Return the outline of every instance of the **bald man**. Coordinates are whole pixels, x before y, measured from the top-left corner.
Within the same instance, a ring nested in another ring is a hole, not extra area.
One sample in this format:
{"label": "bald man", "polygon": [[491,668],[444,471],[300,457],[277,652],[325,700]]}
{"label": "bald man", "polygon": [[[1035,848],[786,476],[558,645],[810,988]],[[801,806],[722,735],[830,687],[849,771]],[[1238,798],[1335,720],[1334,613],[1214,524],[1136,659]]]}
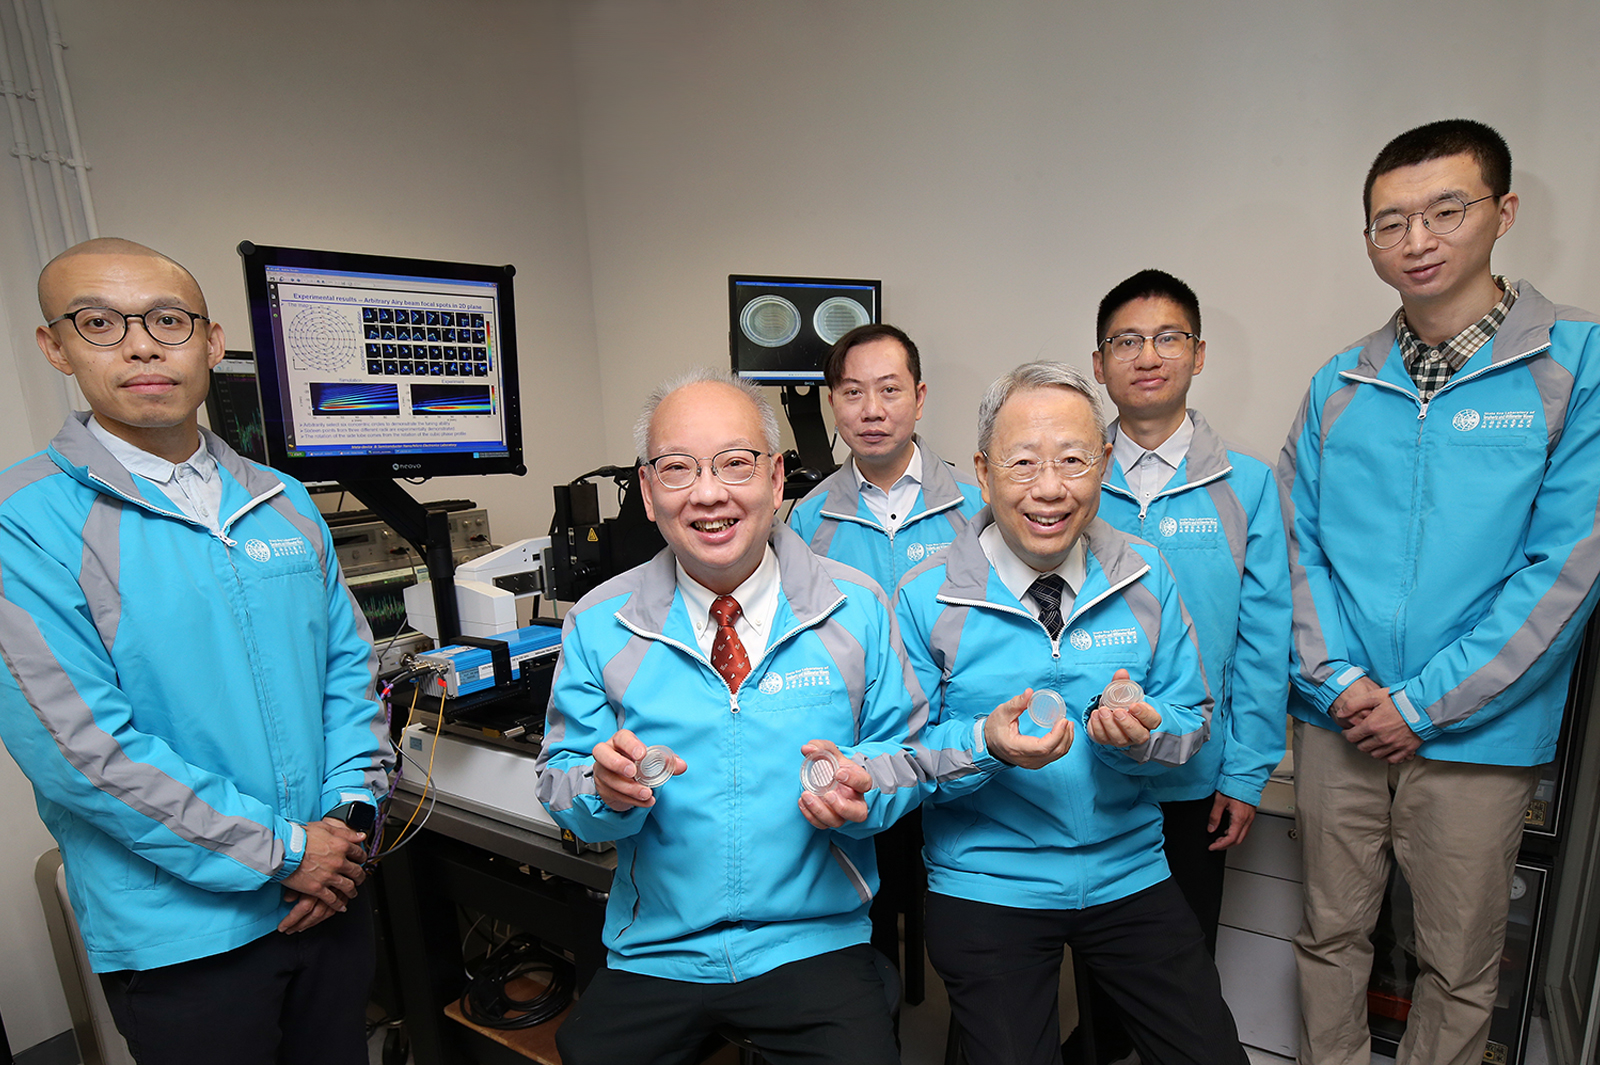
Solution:
{"label": "bald man", "polygon": [[73,247],[47,265],[39,278],[39,348],[55,368],[77,379],[91,410],[71,414],[49,447],[0,474],[0,738],[34,786],[39,813],[61,848],[70,895],[92,967],[100,975],[113,1015],[140,1064],[215,1062],[218,1034],[227,1033],[231,1062],[365,1063],[364,1012],[373,964],[370,913],[360,892],[366,841],[394,759],[381,711],[374,699],[370,632],[342,581],[325,525],[301,484],[242,458],[196,422],[211,368],[224,356],[224,339],[192,274],[168,257],[123,239],[97,239]]}

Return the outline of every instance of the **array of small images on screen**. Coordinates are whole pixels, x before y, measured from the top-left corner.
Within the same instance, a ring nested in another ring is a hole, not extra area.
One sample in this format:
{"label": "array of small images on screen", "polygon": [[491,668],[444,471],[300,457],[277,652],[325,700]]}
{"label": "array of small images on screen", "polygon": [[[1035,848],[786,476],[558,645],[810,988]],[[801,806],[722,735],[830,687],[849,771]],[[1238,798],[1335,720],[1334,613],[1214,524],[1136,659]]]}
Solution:
{"label": "array of small images on screen", "polygon": [[362,316],[368,375],[458,377],[488,377],[490,370],[487,322],[483,313],[379,307],[362,307]]}

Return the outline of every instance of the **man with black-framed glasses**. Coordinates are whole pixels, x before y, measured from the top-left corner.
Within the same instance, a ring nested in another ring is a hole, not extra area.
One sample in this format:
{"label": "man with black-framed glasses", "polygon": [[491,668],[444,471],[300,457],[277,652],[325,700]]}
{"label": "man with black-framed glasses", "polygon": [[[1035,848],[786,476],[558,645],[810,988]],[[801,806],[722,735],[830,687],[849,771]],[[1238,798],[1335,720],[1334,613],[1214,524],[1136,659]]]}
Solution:
{"label": "man with black-framed glasses", "polygon": [[1529,285],[1493,274],[1490,253],[1518,216],[1509,149],[1497,131],[1459,118],[1403,132],[1380,151],[1366,176],[1362,241],[1376,274],[1399,294],[1402,307],[1385,326],[1334,357],[1315,374],[1277,467],[1288,498],[1294,616],[1290,708],[1295,720],[1297,814],[1306,874],[1302,927],[1295,939],[1302,1008],[1301,1062],[1318,1065],[1368,1061],[1367,987],[1373,954],[1370,940],[1393,857],[1411,886],[1420,969],[1397,1061],[1402,1065],[1470,1065],[1485,1057],[1522,823],[1542,765],[1554,757],[1570,675],[1595,598],[1600,552],[1600,322],[1591,314],[1552,304]]}
{"label": "man with black-framed glasses", "polygon": [[[971,735],[954,737],[950,751],[927,752],[919,741],[927,706],[908,667],[882,590],[860,571],[817,554],[775,518],[784,483],[776,416],[754,385],[703,369],[665,383],[651,394],[634,428],[645,507],[667,544],[657,557],[597,587],[568,612],[539,764],[538,794],[556,821],[585,840],[615,840],[619,856],[604,932],[608,958],[557,1037],[563,1060],[574,1065],[665,1065],[695,1061],[703,1040],[720,1028],[734,1028],[755,1043],[767,1060],[893,1065],[898,1057],[867,913],[878,882],[871,837],[920,802],[938,774],[958,788],[977,786],[989,773],[974,764]],[[660,758],[662,775],[643,771]]]}
{"label": "man with black-framed glasses", "polygon": [[383,714],[374,699],[370,632],[342,580],[329,532],[301,484],[240,457],[198,424],[197,413],[225,341],[192,274],[165,255],[126,240],[103,238],[76,245],[46,265],[39,278],[39,348],[54,367],[77,380],[91,410],[72,414],[46,450],[8,469],[0,480],[0,647],[9,675],[0,687],[0,736],[35,788],[40,815],[60,844],[69,893],[92,968],[100,977],[111,1012],[136,1061],[172,1065],[228,1060],[259,1065],[314,1061],[354,1065],[367,1061],[364,1020],[373,963],[371,915],[363,892],[365,847],[394,760]]}

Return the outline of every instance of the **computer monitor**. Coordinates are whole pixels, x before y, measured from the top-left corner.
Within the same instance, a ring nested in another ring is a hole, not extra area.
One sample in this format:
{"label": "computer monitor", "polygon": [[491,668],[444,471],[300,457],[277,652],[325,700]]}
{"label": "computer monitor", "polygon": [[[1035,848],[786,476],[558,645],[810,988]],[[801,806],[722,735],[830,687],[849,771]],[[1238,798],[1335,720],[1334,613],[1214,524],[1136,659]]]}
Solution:
{"label": "computer monitor", "polygon": [[823,363],[835,342],[852,328],[880,321],[882,281],[750,275],[729,275],[731,368],[737,376],[761,385],[799,385],[823,383]]}
{"label": "computer monitor", "polygon": [[206,407],[210,427],[237,453],[258,463],[269,464],[264,435],[264,420],[258,389],[255,359],[252,352],[228,350],[221,361],[211,371]]}
{"label": "computer monitor", "polygon": [[257,245],[245,240],[238,247],[243,262],[267,450],[273,466],[303,480],[357,480],[463,474],[524,473],[511,268]]}

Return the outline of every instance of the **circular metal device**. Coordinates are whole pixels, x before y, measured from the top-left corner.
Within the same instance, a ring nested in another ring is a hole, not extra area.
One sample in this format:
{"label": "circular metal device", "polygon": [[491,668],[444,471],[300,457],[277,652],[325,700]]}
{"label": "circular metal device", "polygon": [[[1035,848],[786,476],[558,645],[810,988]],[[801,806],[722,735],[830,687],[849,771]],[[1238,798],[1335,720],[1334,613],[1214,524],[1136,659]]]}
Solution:
{"label": "circular metal device", "polygon": [[844,296],[834,296],[820,303],[813,314],[812,322],[815,332],[830,345],[834,344],[846,333],[871,321],[870,315],[864,306],[855,300]]}
{"label": "circular metal device", "polygon": [[639,783],[654,789],[668,781],[673,775],[675,754],[668,746],[654,745],[648,748],[637,764],[635,780]]}
{"label": "circular metal device", "polygon": [[1047,730],[1053,726],[1055,722],[1065,717],[1066,709],[1064,700],[1056,691],[1049,689],[1039,689],[1034,692],[1026,713],[1034,723]]}
{"label": "circular metal device", "polygon": [[1143,700],[1144,694],[1142,687],[1132,680],[1110,682],[1103,691],[1100,700],[1100,706],[1118,709],[1125,709]]}
{"label": "circular metal device", "polygon": [[801,769],[800,777],[804,790],[814,794],[821,795],[833,790],[839,785],[838,776],[840,762],[831,752],[820,751],[807,757]]}
{"label": "circular metal device", "polygon": [[772,348],[780,347],[793,341],[800,332],[803,320],[798,308],[789,300],[771,293],[758,296],[745,305],[740,315],[740,328],[747,339],[760,346]]}

